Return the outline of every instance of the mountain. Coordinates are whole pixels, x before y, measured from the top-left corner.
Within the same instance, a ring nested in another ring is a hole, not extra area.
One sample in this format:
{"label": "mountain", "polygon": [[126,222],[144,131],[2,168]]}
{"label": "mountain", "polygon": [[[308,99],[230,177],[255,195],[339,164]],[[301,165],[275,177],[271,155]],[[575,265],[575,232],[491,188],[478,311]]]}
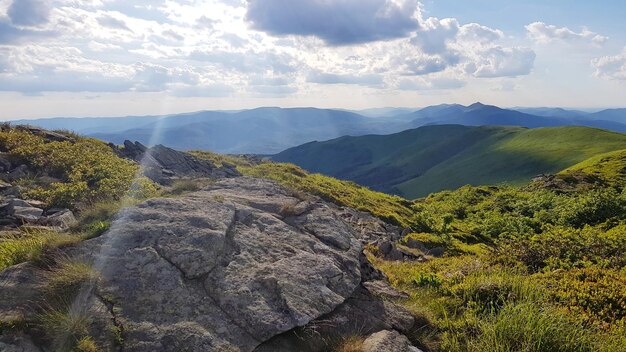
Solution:
{"label": "mountain", "polygon": [[508,126],[541,127],[578,125],[608,129],[626,133],[626,120],[621,118],[626,109],[607,110],[582,117],[565,117],[568,111],[560,109],[542,108],[531,110],[537,114],[532,114],[476,103],[469,106],[446,104],[428,107],[415,111],[399,108],[368,109],[359,113],[342,110],[307,108],[288,108],[268,107],[237,111],[204,111],[182,114],[158,116],[136,116],[117,118],[58,118],[14,121],[18,124],[32,124],[43,128],[71,130],[80,134],[119,144],[126,139],[136,140],[149,146],[164,144],[180,150],[207,149],[223,153],[273,154],[307,142],[327,140],[347,135],[356,136],[371,134],[388,134],[428,125],[456,124],[469,126],[502,125]]}
{"label": "mountain", "polygon": [[538,174],[555,172],[564,169],[596,154],[626,148],[626,134],[585,127],[560,127],[531,129],[520,127],[438,125],[423,127],[389,135],[371,135],[356,137],[344,137],[325,142],[314,142],[286,150],[272,157],[276,161],[293,163],[311,172],[317,172],[339,178],[353,181],[376,190],[398,194],[408,198],[420,197],[436,191],[455,188],[468,184],[478,185],[504,183],[519,184]]}
{"label": "mountain", "polygon": [[527,114],[544,117],[570,118],[582,118],[586,117],[591,113],[584,112],[584,111],[564,109],[562,108],[552,108],[540,107],[538,108],[513,108],[512,110],[518,111]]}
{"label": "mountain", "polygon": [[600,120],[611,121],[626,124],[626,109],[622,108],[620,109],[609,109],[590,114],[589,117],[593,119]]}
{"label": "mountain", "polygon": [[[519,126],[533,128],[563,126],[584,126],[608,129],[620,132],[626,132],[626,123],[622,123],[615,120],[604,120],[600,114],[595,118],[582,118],[575,116],[566,117],[552,116],[548,117],[535,115],[514,110],[504,109],[478,102],[468,106],[464,106],[456,104],[448,105],[442,105],[425,108],[409,114],[398,116],[397,118],[410,121],[411,127],[416,127],[428,125],[455,124],[460,124],[468,126],[485,126],[489,125],[508,126]],[[540,109],[539,112],[547,113]],[[555,115],[559,114],[553,111]]]}
{"label": "mountain", "polygon": [[182,116],[165,117],[138,128],[129,129],[121,133],[91,133],[90,136],[120,144],[125,139],[137,140],[150,145],[161,143],[183,150],[202,149],[228,153],[247,153],[266,154],[275,153],[286,148],[300,144],[304,141],[316,140],[325,140],[346,135],[360,135],[388,130],[383,124],[357,114],[345,111],[304,108],[283,109],[279,108],[260,108],[241,112],[228,114],[224,113],[204,112]]}

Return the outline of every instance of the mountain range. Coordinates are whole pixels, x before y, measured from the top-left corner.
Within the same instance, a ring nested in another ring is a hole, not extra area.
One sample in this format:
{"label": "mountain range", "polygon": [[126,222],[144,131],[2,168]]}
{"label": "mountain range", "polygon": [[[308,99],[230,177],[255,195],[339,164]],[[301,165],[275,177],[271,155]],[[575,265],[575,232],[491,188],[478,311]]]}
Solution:
{"label": "mountain range", "polygon": [[428,125],[458,124],[469,126],[482,126],[491,125],[532,127],[571,126],[575,125],[601,128],[626,133],[626,109],[605,110],[593,113],[555,108],[505,109],[494,106],[476,103],[469,106],[450,104],[432,106],[410,112],[403,108],[388,108],[364,110],[357,112],[342,110],[307,108],[285,108],[269,107],[237,111],[205,111],[175,115],[109,118],[54,118],[13,121],[17,124],[30,124],[49,129],[64,129],[118,144],[127,139],[136,140],[147,145],[164,144],[180,150],[198,149],[237,154],[273,154],[307,142],[328,140],[344,136],[358,136],[372,134],[388,134]]}
{"label": "mountain range", "polygon": [[467,184],[478,185],[506,183],[513,184],[522,184],[539,174],[557,172],[597,154],[626,148],[626,134],[586,127],[570,126],[529,129],[524,127],[441,125],[426,126],[389,135],[373,135],[354,137],[344,137],[324,142],[313,142],[289,149],[271,157],[275,161],[293,163],[309,171],[349,180],[382,192],[397,194],[410,199],[424,196],[437,191],[457,188]]}

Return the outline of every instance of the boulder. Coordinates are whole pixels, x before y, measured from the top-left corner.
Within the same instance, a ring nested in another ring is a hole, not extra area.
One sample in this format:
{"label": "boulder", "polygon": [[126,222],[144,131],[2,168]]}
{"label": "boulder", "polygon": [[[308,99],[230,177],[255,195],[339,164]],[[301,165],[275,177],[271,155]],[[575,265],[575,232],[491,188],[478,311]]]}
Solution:
{"label": "boulder", "polygon": [[346,336],[366,335],[385,330],[397,330],[407,333],[413,330],[415,325],[415,319],[410,312],[394,303],[387,298],[377,295],[376,290],[369,291],[363,284],[341,305],[331,313],[315,320],[303,327],[297,328],[276,337],[255,348],[255,352],[289,352],[293,351],[306,352],[318,352],[330,350],[333,341],[337,341]]}
{"label": "boulder", "polygon": [[421,352],[421,350],[416,347],[412,346],[407,337],[394,330],[385,330],[373,334],[366,339],[363,344],[362,349],[363,352]]}
{"label": "boulder", "polygon": [[138,142],[131,142],[127,140],[124,143],[124,149],[118,149],[118,153],[122,156],[133,160],[139,163],[145,176],[160,184],[166,185],[170,185],[174,180],[184,178],[198,178],[211,177],[216,178],[237,177],[241,175],[234,166],[227,164],[226,166],[218,167],[211,161],[200,159],[190,154],[182,152],[160,145],[149,148]]}
{"label": "boulder", "polygon": [[31,207],[33,206],[26,201],[21,199],[14,198],[16,199],[9,199],[6,204],[5,210],[9,215],[13,215],[15,207]]}
{"label": "boulder", "polygon": [[3,187],[0,191],[0,195],[8,197],[11,197],[20,198],[22,194],[22,187],[20,186],[12,186],[8,187]]}
{"label": "boulder", "polygon": [[380,280],[371,280],[362,284],[369,292],[378,297],[385,299],[405,299],[409,297],[407,293],[399,291],[389,285],[386,281]]}
{"label": "boulder", "polygon": [[413,238],[409,237],[406,241],[406,245],[408,248],[417,249],[421,251],[427,251],[427,250],[423,243]]}
{"label": "boulder", "polygon": [[21,179],[27,177],[29,171],[27,166],[25,165],[20,165],[14,169],[9,172],[5,177],[5,179],[9,181],[13,181]]}
{"label": "boulder", "polygon": [[434,257],[442,257],[445,253],[445,248],[441,247],[437,247],[430,249],[426,253]]}
{"label": "boulder", "polygon": [[41,217],[43,213],[43,210],[39,208],[31,207],[14,206],[11,215],[17,219],[25,222],[34,223],[38,221]]}
{"label": "boulder", "polygon": [[[92,262],[102,277],[91,295],[106,297],[115,320],[123,329],[124,351],[181,351],[226,350],[251,351],[269,339],[331,313],[344,304],[357,290],[362,293],[360,263],[362,248],[358,233],[340,219],[338,207],[319,201],[312,201],[302,214],[285,219],[278,213],[285,205],[301,202],[292,193],[269,181],[244,177],[236,179],[223,179],[205,189],[177,199],[154,199],[120,212],[110,231],[100,237],[82,243],[67,255]],[[393,327],[410,325],[410,316],[394,319]]]}
{"label": "boulder", "polygon": [[65,230],[69,228],[77,223],[77,221],[72,211],[68,210],[69,209],[65,209],[60,211],[55,212],[51,215],[44,217],[40,218],[39,223],[44,226],[48,226],[57,228],[61,230]]}

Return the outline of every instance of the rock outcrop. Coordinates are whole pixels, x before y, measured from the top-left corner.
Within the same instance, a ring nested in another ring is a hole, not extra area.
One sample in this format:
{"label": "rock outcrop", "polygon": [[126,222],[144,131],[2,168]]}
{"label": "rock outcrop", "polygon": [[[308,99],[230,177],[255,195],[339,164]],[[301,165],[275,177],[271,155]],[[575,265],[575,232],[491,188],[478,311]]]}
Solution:
{"label": "rock outcrop", "polygon": [[[116,322],[123,326],[125,351],[229,350],[251,351],[276,336],[332,313],[354,296],[361,300],[368,291],[361,286],[361,234],[343,220],[337,207],[317,200],[301,199],[272,182],[243,177],[222,180],[202,191],[193,193],[181,199],[155,199],[123,211],[107,234],[82,244],[76,253],[85,260],[93,261],[103,277],[93,293],[95,297],[107,297]],[[412,318],[404,314],[396,323],[380,324],[380,329],[412,325]]]}
{"label": "rock outcrop", "polygon": [[[313,197],[287,190],[270,181],[244,177],[219,180],[202,190],[174,199],[153,199],[119,213],[108,233],[65,251],[65,256],[73,260],[91,262],[100,279],[85,285],[72,307],[91,317],[91,334],[102,351],[120,351],[112,331],[120,332],[123,351],[323,351],[329,348],[328,342],[346,335],[375,333],[382,330],[392,330],[407,333],[414,328],[415,320],[410,313],[390,301],[406,297],[387,285],[381,273],[373,269],[362,253],[363,246],[374,236],[364,228],[378,229],[385,238],[397,238],[398,232],[383,233],[384,226],[374,218],[362,213],[354,224],[345,219],[346,210]],[[33,283],[26,278],[38,277],[32,266],[25,264],[2,271],[2,278],[14,287]],[[20,314],[27,322],[33,319],[32,312],[10,307],[33,306],[17,302],[11,290],[6,290],[12,302],[6,306],[0,305],[0,314]],[[23,343],[31,343],[29,339],[17,339]]]}
{"label": "rock outcrop", "polygon": [[124,143],[124,148],[118,148],[112,144],[111,147],[115,149],[120,156],[133,160],[139,163],[145,176],[158,183],[165,185],[170,185],[175,179],[194,178],[216,178],[237,177],[241,175],[234,166],[228,164],[218,167],[210,161],[197,158],[187,153],[182,152],[160,145],[149,148],[138,142],[131,142],[127,140]]}

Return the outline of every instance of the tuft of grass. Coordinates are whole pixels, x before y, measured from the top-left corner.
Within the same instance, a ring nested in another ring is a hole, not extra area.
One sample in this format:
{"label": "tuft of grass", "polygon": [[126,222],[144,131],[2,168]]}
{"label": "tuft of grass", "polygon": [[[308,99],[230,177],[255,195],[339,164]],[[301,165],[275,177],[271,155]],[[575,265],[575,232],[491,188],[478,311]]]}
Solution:
{"label": "tuft of grass", "polygon": [[186,193],[198,191],[210,185],[216,181],[209,179],[180,179],[182,180],[177,180],[173,183],[171,187],[166,193],[168,195],[172,195],[177,196]]}
{"label": "tuft of grass", "polygon": [[98,352],[98,347],[92,337],[88,336],[79,340],[76,344],[76,345],[72,351],[73,352]]}
{"label": "tuft of grass", "polygon": [[254,164],[242,157],[232,156],[234,155],[219,154],[207,151],[190,151],[189,154],[193,155],[198,158],[211,161],[219,167],[223,166],[224,162],[238,167],[250,167]]}
{"label": "tuft of grass", "polygon": [[0,238],[0,270],[27,261],[35,261],[42,260],[46,254],[55,249],[75,244],[80,242],[80,237],[73,235],[62,233],[58,233],[51,230],[26,230],[19,234],[6,235]]}
{"label": "tuft of grass", "polygon": [[69,261],[62,261],[45,273],[43,291],[48,303],[55,302],[70,302],[78,292],[84,283],[97,279],[98,276],[91,266],[85,263]]}
{"label": "tuft of grass", "polygon": [[81,210],[78,217],[78,223],[72,230],[74,232],[82,234],[83,239],[89,239],[97,237],[106,232],[110,227],[113,219],[123,208],[135,205],[140,203],[140,199],[130,198],[127,197],[121,201],[105,201],[94,204]]}
{"label": "tuft of grass", "polygon": [[84,314],[73,310],[68,311],[61,309],[47,308],[39,317],[39,321],[40,327],[46,338],[50,343],[54,350],[61,351],[67,351],[71,350],[84,338],[88,336],[91,319]]}
{"label": "tuft of grass", "polygon": [[362,336],[348,336],[340,339],[337,345],[333,350],[335,352],[361,352],[362,350],[363,344],[365,340]]}
{"label": "tuft of grass", "polygon": [[124,343],[123,332],[122,328],[118,326],[112,326],[111,329],[111,333],[113,337],[113,341],[114,345],[119,347],[123,347]]}

